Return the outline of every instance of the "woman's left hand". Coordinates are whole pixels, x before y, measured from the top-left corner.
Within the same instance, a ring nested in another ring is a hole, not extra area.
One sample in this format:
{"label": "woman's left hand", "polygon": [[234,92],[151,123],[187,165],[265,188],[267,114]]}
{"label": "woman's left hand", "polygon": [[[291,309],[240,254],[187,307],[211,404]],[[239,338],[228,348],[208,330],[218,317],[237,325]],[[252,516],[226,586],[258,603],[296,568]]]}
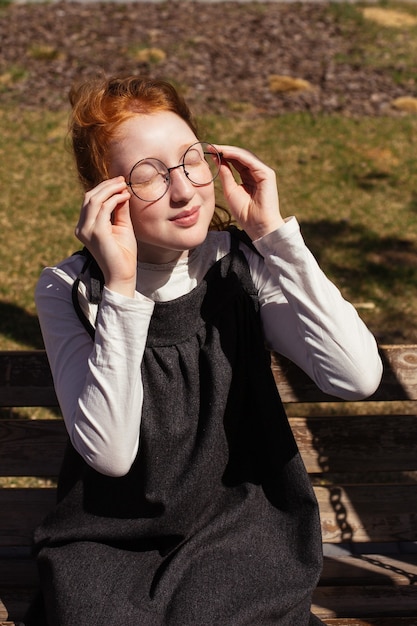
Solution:
{"label": "woman's left hand", "polygon": [[[219,174],[223,188],[224,195],[231,213],[238,223],[248,234],[253,241],[279,228],[284,222],[279,210],[279,200],[275,172],[261,161],[252,153],[244,149],[236,147],[216,144],[216,149],[222,153],[222,162]],[[240,176],[242,182],[237,182],[230,166],[233,166]]]}

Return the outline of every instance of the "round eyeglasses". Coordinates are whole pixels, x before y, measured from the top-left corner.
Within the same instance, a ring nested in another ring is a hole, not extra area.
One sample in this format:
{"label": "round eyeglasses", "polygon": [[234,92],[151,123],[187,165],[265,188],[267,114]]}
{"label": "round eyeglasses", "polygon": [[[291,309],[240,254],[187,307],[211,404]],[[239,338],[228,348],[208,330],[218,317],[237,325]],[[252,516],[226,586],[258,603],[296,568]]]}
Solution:
{"label": "round eyeglasses", "polygon": [[134,195],[142,201],[155,202],[163,197],[168,190],[171,182],[171,171],[182,167],[185,175],[194,186],[204,186],[210,184],[218,175],[220,168],[222,154],[218,152],[214,146],[206,142],[197,142],[187,149],[178,165],[168,168],[163,162],[155,158],[145,158],[136,163],[132,168],[129,174],[127,184]]}

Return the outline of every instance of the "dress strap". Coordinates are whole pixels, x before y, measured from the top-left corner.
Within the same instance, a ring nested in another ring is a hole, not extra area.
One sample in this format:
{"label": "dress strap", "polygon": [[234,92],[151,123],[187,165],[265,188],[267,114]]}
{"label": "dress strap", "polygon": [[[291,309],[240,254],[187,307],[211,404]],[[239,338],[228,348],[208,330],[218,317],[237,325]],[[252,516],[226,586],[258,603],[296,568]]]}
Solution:
{"label": "dress strap", "polygon": [[91,253],[84,247],[83,249],[74,253],[86,257],[81,271],[74,282],[72,289],[72,299],[73,305],[79,319],[89,334],[93,341],[95,336],[95,328],[90,322],[83,311],[79,301],[79,285],[81,281],[85,284],[89,283],[87,290],[89,295],[88,299],[90,303],[99,305],[101,301],[104,284],[104,277],[101,270]]}
{"label": "dress strap", "polygon": [[237,252],[240,242],[244,243],[251,251],[255,252],[258,256],[263,257],[258,250],[257,250],[248,234],[244,231],[240,229],[233,225],[227,229],[231,236],[231,249],[233,252]]}

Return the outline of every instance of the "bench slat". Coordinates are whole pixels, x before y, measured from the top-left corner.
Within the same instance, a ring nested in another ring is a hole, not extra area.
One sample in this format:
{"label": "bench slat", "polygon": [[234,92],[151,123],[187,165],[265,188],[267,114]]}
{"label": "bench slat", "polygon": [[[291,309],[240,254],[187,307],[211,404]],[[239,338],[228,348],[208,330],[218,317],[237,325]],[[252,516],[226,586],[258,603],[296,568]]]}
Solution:
{"label": "bench slat", "polygon": [[417,554],[390,555],[370,554],[353,555],[324,558],[323,570],[320,581],[320,586],[363,585],[404,585],[417,584]]}
{"label": "bench slat", "polygon": [[417,534],[417,484],[403,484],[397,485],[372,484],[363,486],[353,485],[321,487],[314,488],[319,503],[322,526],[323,542],[334,543],[352,541],[364,542],[409,541],[415,541]]}
{"label": "bench slat", "polygon": [[[377,391],[369,400],[379,401],[404,400],[417,400],[417,346],[413,345],[397,346],[380,346],[380,352],[384,365],[384,370],[381,383]],[[272,357],[272,371],[280,392],[283,402],[309,402],[338,401],[335,397],[322,393],[305,373],[293,363],[275,353]]]}
{"label": "bench slat", "polygon": [[54,505],[56,497],[55,489],[49,488],[37,489],[14,488],[10,489],[0,489],[0,546],[4,547],[15,546],[30,546],[32,542],[33,529],[38,525]]}
{"label": "bench slat", "polygon": [[[417,588],[412,586],[406,587],[367,586],[365,587],[340,587],[332,588],[318,587],[315,592],[313,598],[312,612],[322,619],[341,617],[352,617],[356,616],[362,618],[379,616],[377,615],[404,617],[411,616],[415,613],[417,604]],[[6,587],[0,587],[0,620],[6,620],[11,617],[17,620],[22,619],[25,610],[33,596],[33,588],[21,588],[16,590]],[[385,623],[390,626],[394,623],[387,619]],[[381,620],[374,622],[381,626]],[[412,622],[402,622],[411,626]],[[352,621],[346,623],[352,625]],[[341,623],[336,621],[331,623]]]}
{"label": "bench slat", "polygon": [[[322,574],[320,580],[320,585],[325,587],[346,585],[350,586],[379,585],[404,585],[415,584],[417,580],[417,554],[404,555],[401,561],[398,555],[391,556],[376,554],[367,554],[365,555],[334,557],[325,557]],[[4,558],[0,557],[0,586],[35,586],[38,579],[35,561],[29,557],[24,558]]]}
{"label": "bench slat", "polygon": [[[290,423],[308,471],[312,473],[373,472],[384,471],[388,472],[414,470],[417,466],[415,450],[417,449],[417,417],[412,415],[400,415],[396,416],[383,415],[379,416],[336,416],[305,418],[290,418]],[[58,474],[67,439],[64,423],[62,419],[33,420],[17,419],[2,419],[0,423],[0,476],[54,476]],[[372,456],[368,453],[372,448]]]}
{"label": "bench slat", "polygon": [[290,418],[290,423],[305,464],[309,473],[317,473],[330,472],[334,473],[353,472],[404,471],[417,469],[417,415],[373,415],[331,416],[326,417]]}
{"label": "bench slat", "polygon": [[351,618],[347,617],[341,617],[337,618],[328,618],[322,621],[329,626],[417,626],[417,619],[414,617],[380,617],[363,619],[355,617]]}
{"label": "bench slat", "polygon": [[[417,618],[397,617],[392,616],[388,618],[324,618],[323,621],[327,626],[417,626]],[[18,619],[22,618],[27,607],[27,603],[14,598],[14,614],[17,620]],[[0,626],[20,626],[20,622],[10,621],[2,621],[8,614],[8,611],[0,600]]]}
{"label": "bench slat", "polygon": [[0,587],[35,587],[38,581],[38,577],[36,564],[34,560],[28,557],[26,558],[0,558]]}
{"label": "bench slat", "polygon": [[[0,406],[56,406],[57,402],[45,351],[38,351],[0,351]],[[417,400],[417,346],[381,346],[380,351],[384,364],[384,374],[379,390],[372,396],[372,400]],[[334,397],[321,393],[307,375],[291,362],[277,355],[273,355],[272,368],[283,402],[335,401]]]}
{"label": "bench slat", "polygon": [[0,420],[0,476],[57,476],[62,460],[67,439],[64,423],[62,419],[36,420],[12,419]]}
{"label": "bench slat", "polygon": [[0,587],[0,625],[2,621],[11,620],[11,623],[18,622],[22,620],[34,596],[34,589],[31,587],[28,588],[24,587],[15,588],[7,587]]}
{"label": "bench slat", "polygon": [[415,616],[417,604],[417,586],[387,586],[362,586],[318,587],[313,594],[312,612],[321,618],[342,617],[377,617],[381,615],[385,617],[393,616],[400,617]]}
{"label": "bench slat", "polygon": [[[330,543],[336,543],[354,540],[360,542],[377,542],[414,541],[417,535],[417,485],[382,485],[331,487],[314,487],[319,503],[322,523],[323,541]],[[19,489],[0,489],[0,546],[25,546],[30,544],[30,539],[33,529],[53,506],[55,501],[55,490],[51,488],[37,489]]]}
{"label": "bench slat", "polygon": [[45,351],[0,351],[0,407],[11,407],[58,406],[50,370]]}

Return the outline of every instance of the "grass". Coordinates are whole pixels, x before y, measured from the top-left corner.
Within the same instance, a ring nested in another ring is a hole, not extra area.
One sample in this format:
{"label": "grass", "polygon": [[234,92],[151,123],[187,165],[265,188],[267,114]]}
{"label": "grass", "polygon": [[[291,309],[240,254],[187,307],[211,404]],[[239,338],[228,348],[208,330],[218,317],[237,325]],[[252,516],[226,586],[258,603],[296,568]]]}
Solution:
{"label": "grass", "polygon": [[[415,149],[417,134],[417,117],[351,119],[340,116],[313,117],[307,114],[290,114],[283,116],[250,120],[239,114],[231,125],[230,119],[208,117],[200,120],[208,140],[243,145],[255,152],[277,171],[283,215],[297,214],[307,242],[327,274],[338,284],[345,296],[356,304],[361,315],[381,341],[397,343],[417,341],[417,325],[414,313],[417,309],[417,160]],[[66,139],[66,113],[4,111],[0,111],[0,179],[3,192],[0,199],[0,222],[3,244],[0,251],[0,349],[42,347],[33,300],[33,291],[42,266],[55,263],[80,247],[73,234],[81,200],[81,196]]]}
{"label": "grass", "polygon": [[360,66],[367,66],[380,69],[387,73],[400,83],[415,77],[415,60],[417,53],[417,6],[411,2],[380,2],[369,6],[365,3],[360,3],[356,5],[341,3],[330,4],[329,10],[338,21],[343,37],[350,42],[344,55],[340,56],[336,59],[339,63],[347,63]]}
{"label": "grass", "polygon": [[[417,241],[417,159],[416,155],[417,115],[404,113],[394,117],[352,118],[335,115],[288,114],[274,117],[254,116],[253,111],[240,103],[225,103],[226,114],[221,117],[208,116],[200,120],[204,139],[246,146],[277,170],[283,215],[297,214],[308,244],[324,270],[354,305],[381,343],[417,342]],[[42,266],[55,263],[80,247],[73,234],[82,197],[67,144],[67,111],[23,110],[2,107],[0,111],[0,223],[2,242],[0,250],[0,349],[41,348],[42,344],[33,299],[33,291]],[[416,81],[417,24],[398,25],[398,16],[417,17],[417,5],[411,3],[381,2],[370,5],[396,18],[382,25],[369,16],[367,4],[333,3],[328,10],[347,42],[343,56],[335,59],[335,63],[366,64],[395,76],[399,82]],[[55,54],[55,49],[28,43],[30,54],[41,61]],[[18,80],[23,69],[16,66],[0,76],[0,89],[7,89],[8,81]],[[141,51],[143,42],[137,42],[136,52]],[[6,11],[7,2],[0,5]],[[260,4],[259,11],[267,10]]]}
{"label": "grass", "polygon": [[66,130],[66,114],[50,114],[40,111],[27,114],[13,110],[0,110],[0,176],[2,192],[0,202],[0,223],[2,242],[0,253],[0,348],[42,347],[37,323],[33,298],[33,290],[41,268],[69,254],[78,247],[72,234],[76,219],[80,195],[74,183],[75,175],[72,164],[72,159],[65,146]]}

